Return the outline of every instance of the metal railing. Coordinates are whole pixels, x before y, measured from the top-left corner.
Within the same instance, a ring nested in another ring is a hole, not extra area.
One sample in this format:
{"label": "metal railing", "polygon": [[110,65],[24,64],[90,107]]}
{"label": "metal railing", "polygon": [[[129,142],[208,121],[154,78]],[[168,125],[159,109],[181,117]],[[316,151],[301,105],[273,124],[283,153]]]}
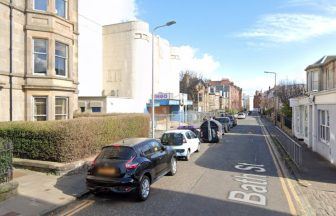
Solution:
{"label": "metal railing", "polygon": [[[290,142],[280,142],[281,145],[289,156],[290,156],[293,162],[299,167],[301,166],[302,162],[302,147],[298,144],[295,142],[291,140]],[[283,136],[285,136],[284,134]]]}
{"label": "metal railing", "polygon": [[292,119],[287,117],[284,117],[284,124],[287,128],[292,129]]}
{"label": "metal railing", "polygon": [[0,184],[3,183],[5,183],[11,181],[13,178],[13,168],[12,164],[13,152],[13,148],[11,142],[5,141],[4,141],[0,139]]}

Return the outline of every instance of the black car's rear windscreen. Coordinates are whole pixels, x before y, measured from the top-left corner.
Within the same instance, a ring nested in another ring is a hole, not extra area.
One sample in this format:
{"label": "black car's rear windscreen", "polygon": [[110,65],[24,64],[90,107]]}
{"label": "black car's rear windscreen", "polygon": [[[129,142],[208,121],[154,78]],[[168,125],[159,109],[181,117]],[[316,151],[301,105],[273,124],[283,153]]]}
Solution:
{"label": "black car's rear windscreen", "polygon": [[135,152],[132,148],[123,146],[110,146],[103,148],[103,149],[98,158],[98,160],[107,160],[111,159],[111,160],[115,159],[120,160],[128,160],[133,156],[135,156]]}

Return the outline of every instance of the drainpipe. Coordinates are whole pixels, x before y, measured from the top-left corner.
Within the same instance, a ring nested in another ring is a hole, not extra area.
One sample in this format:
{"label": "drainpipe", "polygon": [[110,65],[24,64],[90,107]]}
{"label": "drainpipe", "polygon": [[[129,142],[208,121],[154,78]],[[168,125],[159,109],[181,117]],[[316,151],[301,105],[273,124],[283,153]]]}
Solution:
{"label": "drainpipe", "polygon": [[13,0],[10,0],[10,6],[9,4],[10,10],[10,36],[9,51],[10,55],[9,58],[10,62],[9,69],[9,88],[10,86],[9,93],[9,105],[10,121],[13,121],[13,85],[12,81],[13,65]]}

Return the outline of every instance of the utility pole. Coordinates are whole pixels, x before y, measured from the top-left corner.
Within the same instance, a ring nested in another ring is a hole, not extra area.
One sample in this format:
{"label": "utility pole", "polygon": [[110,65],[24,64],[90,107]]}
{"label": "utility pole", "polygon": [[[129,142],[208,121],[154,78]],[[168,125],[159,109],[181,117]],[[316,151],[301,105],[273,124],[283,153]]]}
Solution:
{"label": "utility pole", "polygon": [[160,28],[170,26],[176,24],[176,22],[175,21],[172,21],[168,22],[164,25],[158,26],[153,29],[152,34],[152,99],[151,103],[152,107],[152,138],[155,138],[155,92],[154,94],[155,90],[154,88],[156,86],[154,85],[155,81],[154,79],[155,77],[155,56],[155,31]]}

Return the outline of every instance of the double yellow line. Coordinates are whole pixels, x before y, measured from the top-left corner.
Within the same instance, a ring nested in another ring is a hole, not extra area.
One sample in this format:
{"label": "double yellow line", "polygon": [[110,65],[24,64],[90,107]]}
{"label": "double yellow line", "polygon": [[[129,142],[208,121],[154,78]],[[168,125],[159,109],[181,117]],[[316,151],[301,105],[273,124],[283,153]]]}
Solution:
{"label": "double yellow line", "polygon": [[292,199],[292,195],[295,200],[297,204],[301,209],[303,211],[305,210],[304,209],[302,203],[293,186],[289,179],[290,179],[286,173],[285,169],[279,160],[279,156],[278,158],[275,152],[277,151],[274,148],[273,141],[270,137],[269,133],[268,132],[263,124],[259,118],[258,120],[260,126],[261,126],[263,134],[264,134],[266,142],[277,170],[277,173],[279,177],[281,185],[285,195],[290,211],[291,215],[298,215],[298,213],[294,203]]}
{"label": "double yellow line", "polygon": [[95,201],[93,200],[84,200],[84,201],[80,203],[74,207],[67,211],[60,214],[62,216],[72,216],[84,209],[92,205]]}

